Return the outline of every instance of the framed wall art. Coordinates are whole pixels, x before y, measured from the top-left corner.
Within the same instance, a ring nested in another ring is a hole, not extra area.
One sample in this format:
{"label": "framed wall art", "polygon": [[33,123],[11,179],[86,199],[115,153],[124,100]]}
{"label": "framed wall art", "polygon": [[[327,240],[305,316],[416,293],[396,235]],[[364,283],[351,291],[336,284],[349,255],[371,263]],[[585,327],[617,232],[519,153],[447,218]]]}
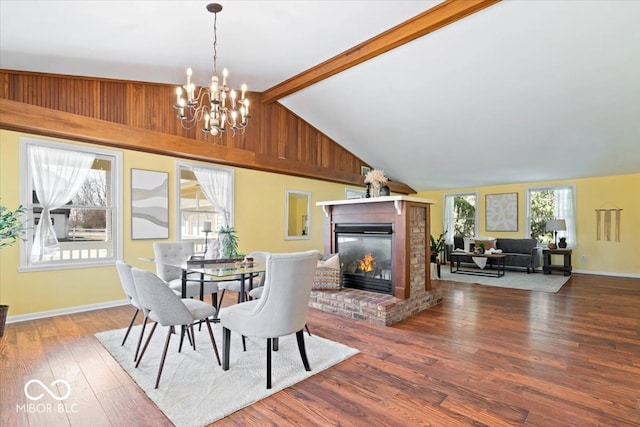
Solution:
{"label": "framed wall art", "polygon": [[167,172],[162,172],[138,169],[131,169],[131,215],[132,239],[165,239],[169,237],[169,217],[168,195],[169,187],[168,183],[169,175]]}
{"label": "framed wall art", "polygon": [[486,219],[486,231],[518,231],[518,193],[504,193],[502,194],[487,194],[485,199]]}
{"label": "framed wall art", "polygon": [[352,199],[358,199],[365,198],[365,191],[363,190],[349,188],[345,188],[345,197],[347,200]]}

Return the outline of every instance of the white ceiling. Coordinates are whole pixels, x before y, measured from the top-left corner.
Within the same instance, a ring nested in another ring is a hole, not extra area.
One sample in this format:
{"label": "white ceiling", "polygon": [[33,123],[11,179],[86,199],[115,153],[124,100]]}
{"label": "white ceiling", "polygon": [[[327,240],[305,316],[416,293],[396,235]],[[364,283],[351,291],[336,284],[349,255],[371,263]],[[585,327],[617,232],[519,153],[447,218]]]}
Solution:
{"label": "white ceiling", "polygon": [[[635,173],[640,171],[640,0],[565,1],[507,0],[280,100],[284,105],[373,166],[385,170],[389,178],[406,183],[418,191]],[[0,0],[0,68],[167,83],[184,83],[186,67],[193,67],[196,83],[205,84],[211,77],[213,49],[213,15],[206,11],[206,1],[28,1]],[[229,67],[231,86],[246,82],[250,90],[263,91],[438,4],[440,1],[225,1],[218,17],[218,67]]]}

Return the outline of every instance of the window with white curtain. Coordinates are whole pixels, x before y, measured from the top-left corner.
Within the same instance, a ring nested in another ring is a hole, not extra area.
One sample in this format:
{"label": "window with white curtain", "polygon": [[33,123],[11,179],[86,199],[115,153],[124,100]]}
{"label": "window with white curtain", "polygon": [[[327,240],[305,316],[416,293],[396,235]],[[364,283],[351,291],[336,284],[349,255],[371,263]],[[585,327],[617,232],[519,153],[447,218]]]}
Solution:
{"label": "window with white curtain", "polygon": [[561,186],[556,186],[536,188],[531,188],[527,190],[527,237],[535,238],[542,246],[554,241],[555,237],[552,232],[546,231],[546,222],[551,219],[561,219],[565,220],[567,230],[559,230],[556,238],[565,237],[569,248],[576,248],[576,236],[575,185],[563,185]]}
{"label": "window with white curtain", "polygon": [[122,189],[121,169],[122,157],[120,152],[95,148],[82,145],[68,144],[25,137],[20,138],[20,190],[21,204],[26,208],[27,220],[27,239],[21,244],[20,257],[20,268],[26,270],[59,269],[113,264],[121,252],[122,215],[120,210]]}
{"label": "window with white curtain", "polygon": [[177,207],[178,213],[180,234],[179,239],[184,240],[196,240],[197,251],[205,249],[200,244],[200,240],[204,242],[205,235],[203,231],[205,224],[210,225],[212,232],[207,235],[209,239],[217,239],[217,232],[222,226],[233,225],[234,197],[234,172],[232,168],[219,167],[181,162],[177,164],[179,181],[179,203]]}
{"label": "window with white curtain", "polygon": [[459,193],[457,194],[448,194],[444,196],[443,229],[446,230],[445,238],[446,244],[453,244],[454,236],[469,237],[478,236],[477,224],[478,224],[477,198],[477,193]]}

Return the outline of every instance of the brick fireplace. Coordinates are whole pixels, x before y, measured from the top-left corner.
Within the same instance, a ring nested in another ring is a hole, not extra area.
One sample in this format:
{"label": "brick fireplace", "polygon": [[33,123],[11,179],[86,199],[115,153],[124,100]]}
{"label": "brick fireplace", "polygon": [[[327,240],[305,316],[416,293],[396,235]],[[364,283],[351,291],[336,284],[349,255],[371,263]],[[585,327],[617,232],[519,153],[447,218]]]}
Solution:
{"label": "brick fireplace", "polygon": [[[318,202],[325,215],[325,253],[340,252],[344,276],[343,281],[347,286],[339,291],[325,290],[312,292],[310,306],[321,310],[382,325],[390,325],[442,302],[442,291],[431,288],[429,243],[430,227],[430,206],[434,201],[406,196],[386,196],[377,198]],[[366,257],[370,257],[374,266],[368,269],[361,266]],[[360,282],[360,277],[366,282],[373,282],[373,286],[359,283],[353,285],[352,281]]]}

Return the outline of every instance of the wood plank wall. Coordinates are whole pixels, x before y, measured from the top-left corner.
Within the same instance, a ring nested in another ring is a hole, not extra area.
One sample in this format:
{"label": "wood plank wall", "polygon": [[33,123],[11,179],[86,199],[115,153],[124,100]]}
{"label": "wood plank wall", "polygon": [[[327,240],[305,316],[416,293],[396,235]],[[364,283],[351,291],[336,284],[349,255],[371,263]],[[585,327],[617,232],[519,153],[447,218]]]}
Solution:
{"label": "wood plank wall", "polygon": [[[363,186],[360,167],[369,165],[278,103],[262,104],[260,93],[249,92],[251,122],[243,135],[228,133],[221,138],[215,138],[196,129],[183,129],[172,105],[175,100],[175,86],[163,84],[36,73],[0,69],[0,99],[36,106],[50,111],[51,116],[60,117],[60,112],[70,114],[62,116],[83,130],[75,139],[137,150],[154,152],[182,158],[203,160],[235,166]],[[41,135],[74,138],[73,129],[56,129],[55,120],[47,126],[28,125],[20,119],[13,103],[2,103],[3,112],[0,116],[0,128],[36,133]],[[135,140],[122,141],[122,135],[128,133],[120,127],[133,128],[131,132],[139,138],[145,131],[154,132],[148,136],[157,142],[153,147]],[[403,183],[393,182],[389,184],[393,191],[404,194],[416,193],[413,189]],[[190,139],[198,147],[212,147],[194,156],[191,149],[183,149]],[[121,126],[100,126],[96,119]],[[158,139],[156,132],[164,135]]]}

